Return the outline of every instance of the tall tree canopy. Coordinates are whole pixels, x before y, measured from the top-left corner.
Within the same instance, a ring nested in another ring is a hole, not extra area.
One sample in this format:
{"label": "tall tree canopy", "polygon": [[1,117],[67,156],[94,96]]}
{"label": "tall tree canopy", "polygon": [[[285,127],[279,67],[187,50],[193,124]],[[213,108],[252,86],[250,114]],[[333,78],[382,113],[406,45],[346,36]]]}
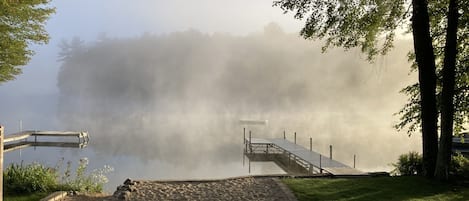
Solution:
{"label": "tall tree canopy", "polygon": [[0,3],[0,83],[12,80],[23,71],[20,67],[27,64],[34,53],[28,46],[33,43],[44,44],[48,42],[49,37],[44,28],[46,22],[49,17],[56,10],[45,6],[51,1],[49,0],[1,0]]}
{"label": "tall tree canopy", "polygon": [[440,146],[444,152],[438,154],[439,161],[445,161],[436,172],[439,178],[446,176],[449,161],[439,159],[448,158],[451,151],[451,143],[446,143],[452,138],[453,118],[455,119],[456,131],[461,130],[461,126],[468,121],[468,64],[467,55],[469,42],[467,38],[468,26],[468,1],[448,0],[442,1],[434,0],[292,0],[276,0],[273,5],[281,7],[285,12],[294,12],[297,19],[306,19],[306,23],[300,34],[307,39],[326,39],[324,49],[333,46],[341,46],[347,48],[359,47],[362,51],[368,55],[368,60],[372,61],[379,54],[385,54],[391,49],[396,30],[400,28],[407,28],[414,36],[414,52],[410,53],[410,59],[414,61],[413,69],[417,69],[419,76],[419,83],[406,87],[403,91],[410,95],[409,102],[401,111],[402,116],[401,121],[396,127],[402,129],[409,125],[409,131],[413,133],[419,126],[422,132],[424,163],[424,174],[430,177],[434,174],[436,165],[438,148],[437,132],[438,112],[443,111],[441,115],[442,127],[441,136]]}

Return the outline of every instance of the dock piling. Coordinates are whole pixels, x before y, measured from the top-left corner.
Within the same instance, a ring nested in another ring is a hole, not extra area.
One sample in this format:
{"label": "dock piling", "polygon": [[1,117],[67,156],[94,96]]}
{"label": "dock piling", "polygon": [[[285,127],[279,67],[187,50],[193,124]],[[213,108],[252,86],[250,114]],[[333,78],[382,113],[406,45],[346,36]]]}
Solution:
{"label": "dock piling", "polygon": [[4,151],[4,128],[1,124],[0,127],[0,201],[3,201],[3,169]]}
{"label": "dock piling", "polygon": [[322,173],[322,155],[319,155],[319,165],[320,173]]}
{"label": "dock piling", "polygon": [[283,134],[283,138],[286,139],[286,131],[284,130]]}
{"label": "dock piling", "polygon": [[330,157],[328,158],[332,159],[332,145],[330,145],[329,149],[330,147]]}
{"label": "dock piling", "polygon": [[252,153],[252,143],[251,145],[252,140],[250,139],[252,139],[251,134],[251,129],[249,132],[249,152]]}
{"label": "dock piling", "polygon": [[246,144],[246,128],[243,128],[243,144]]}
{"label": "dock piling", "polygon": [[294,132],[294,144],[296,144],[296,132]]}
{"label": "dock piling", "polygon": [[310,137],[310,151],[312,151],[312,137]]}
{"label": "dock piling", "polygon": [[353,160],[353,168],[357,167],[356,166],[356,156],[354,153]]}

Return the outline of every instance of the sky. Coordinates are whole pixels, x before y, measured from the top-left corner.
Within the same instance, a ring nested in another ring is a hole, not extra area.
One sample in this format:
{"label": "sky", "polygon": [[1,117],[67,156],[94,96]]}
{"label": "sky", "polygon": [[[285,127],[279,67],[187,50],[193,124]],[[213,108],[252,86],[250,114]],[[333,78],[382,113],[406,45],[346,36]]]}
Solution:
{"label": "sky", "polygon": [[[53,118],[47,125],[34,122],[38,118],[32,110],[41,110],[45,113],[55,113],[55,97],[58,93],[57,84],[57,76],[60,66],[58,60],[59,46],[62,40],[71,40],[74,36],[88,42],[94,41],[101,36],[125,38],[139,36],[145,33],[158,34],[168,34],[174,32],[195,29],[205,33],[228,33],[238,35],[245,35],[250,33],[262,31],[264,26],[272,22],[278,23],[286,32],[298,32],[301,27],[301,23],[288,14],[284,15],[280,8],[272,7],[272,2],[268,0],[240,0],[236,1],[224,0],[207,0],[197,1],[175,0],[168,1],[158,0],[139,0],[135,1],[113,0],[73,0],[61,1],[57,0],[51,2],[51,6],[55,7],[56,11],[47,22],[46,29],[50,36],[50,42],[46,45],[32,45],[35,54],[29,64],[23,67],[23,74],[16,77],[16,80],[0,84],[0,93],[4,94],[4,106],[0,121],[6,128],[7,133],[17,131],[19,120],[23,120],[24,125],[36,128],[57,126]],[[8,105],[15,105],[14,109]]]}

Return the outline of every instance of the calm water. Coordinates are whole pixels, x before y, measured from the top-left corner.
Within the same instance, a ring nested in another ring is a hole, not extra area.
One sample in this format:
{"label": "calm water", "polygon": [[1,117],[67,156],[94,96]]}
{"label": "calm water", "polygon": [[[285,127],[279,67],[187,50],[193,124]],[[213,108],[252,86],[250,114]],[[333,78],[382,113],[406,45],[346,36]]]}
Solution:
{"label": "calm water", "polygon": [[[272,162],[249,162],[247,158],[243,158],[242,130],[236,133],[221,135],[217,139],[213,133],[200,136],[196,139],[189,139],[192,134],[172,136],[163,141],[153,141],[152,134],[139,133],[139,136],[144,136],[148,139],[132,136],[137,134],[129,133],[130,138],[126,138],[116,134],[114,138],[109,135],[102,139],[99,133],[91,133],[91,139],[87,147],[83,149],[73,148],[41,147],[32,147],[5,153],[5,165],[22,162],[26,164],[37,162],[54,167],[60,164],[63,170],[67,161],[71,161],[75,168],[80,158],[89,158],[89,170],[101,168],[105,165],[111,165],[115,170],[108,174],[109,182],[105,187],[105,191],[111,193],[127,178],[138,179],[198,179],[221,178],[249,175],[270,174],[283,174],[284,172]],[[64,138],[63,140],[75,142],[77,138]],[[50,139],[40,138],[42,141]]]}
{"label": "calm water", "polygon": [[[353,154],[357,155],[357,168],[364,171],[386,171],[391,169],[390,164],[394,162],[400,154],[419,148],[420,144],[418,135],[410,138],[403,134],[398,134],[389,125],[387,112],[372,118],[366,115],[325,112],[320,111],[311,114],[287,113],[273,113],[262,115],[255,115],[183,113],[161,116],[150,115],[134,116],[109,116],[105,118],[82,118],[69,124],[65,121],[41,130],[88,130],[91,138],[87,147],[83,149],[48,147],[27,148],[20,151],[13,151],[5,154],[5,164],[38,162],[55,167],[60,160],[72,161],[75,167],[80,158],[89,158],[89,170],[100,168],[107,164],[114,168],[114,172],[108,174],[109,181],[104,190],[111,193],[127,178],[138,179],[193,179],[222,178],[256,174],[278,174],[284,172],[272,162],[251,163],[251,174],[247,159],[243,162],[243,126],[252,131],[254,137],[282,137],[285,129],[289,140],[293,140],[293,132],[297,132],[297,143],[305,147],[309,147],[309,138],[313,137],[313,149],[325,155],[329,154],[329,145],[333,145],[333,158],[348,165],[353,166]],[[269,119],[266,126],[240,125],[239,119]],[[6,134],[15,132],[11,125]],[[25,130],[38,128],[25,126]],[[71,141],[78,140],[71,137]]]}

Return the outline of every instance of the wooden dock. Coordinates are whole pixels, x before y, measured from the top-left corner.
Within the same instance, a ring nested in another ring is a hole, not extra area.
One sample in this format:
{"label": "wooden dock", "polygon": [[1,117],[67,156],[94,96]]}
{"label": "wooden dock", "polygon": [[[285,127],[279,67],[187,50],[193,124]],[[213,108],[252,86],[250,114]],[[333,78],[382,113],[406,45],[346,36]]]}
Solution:
{"label": "wooden dock", "polygon": [[294,162],[298,166],[302,167],[311,174],[319,174],[324,173],[339,176],[347,176],[366,175],[368,174],[346,165],[329,157],[325,157],[319,153],[312,150],[308,150],[301,146],[282,138],[267,139],[255,138],[245,138],[245,153],[250,154],[264,154],[268,155],[277,154],[287,157],[288,163]]}
{"label": "wooden dock", "polygon": [[89,136],[87,132],[83,132],[65,131],[36,131],[30,130],[28,131],[23,131],[21,132],[8,135],[5,135],[4,139],[4,143],[14,142],[17,141],[26,139],[30,137],[35,137],[35,141],[37,141],[37,137],[39,136],[56,137],[77,137],[79,141],[80,142],[85,141],[89,141]]}
{"label": "wooden dock", "polygon": [[[64,131],[37,131],[29,130],[7,135],[4,136],[4,152],[6,152],[24,148],[29,147],[63,147],[80,148],[84,148],[87,144],[89,140],[89,134],[86,132]],[[77,137],[79,142],[52,142],[38,141],[38,137]],[[29,137],[34,137],[34,141],[28,141]]]}

